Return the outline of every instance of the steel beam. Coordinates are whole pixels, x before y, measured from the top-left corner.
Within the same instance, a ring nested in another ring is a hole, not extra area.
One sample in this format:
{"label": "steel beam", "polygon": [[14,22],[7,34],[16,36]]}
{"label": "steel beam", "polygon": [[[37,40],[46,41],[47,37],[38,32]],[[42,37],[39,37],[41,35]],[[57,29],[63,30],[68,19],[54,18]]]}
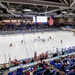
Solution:
{"label": "steel beam", "polygon": [[12,13],[6,6],[1,3],[0,2],[0,6],[3,8],[7,10],[7,12],[8,12],[13,15],[15,16],[16,15]]}
{"label": "steel beam", "polygon": [[75,0],[73,0],[73,1],[70,6],[71,7],[75,4]]}
{"label": "steel beam", "polygon": [[67,4],[69,3],[65,0],[63,1]]}
{"label": "steel beam", "polygon": [[63,7],[66,8],[64,7],[69,8],[69,5],[62,3],[53,2],[49,1],[50,2],[46,1],[38,1],[34,0],[36,1],[30,0],[1,0],[1,2],[6,2],[13,3],[24,4],[28,4],[35,5],[33,4],[37,5],[46,6],[59,7]]}

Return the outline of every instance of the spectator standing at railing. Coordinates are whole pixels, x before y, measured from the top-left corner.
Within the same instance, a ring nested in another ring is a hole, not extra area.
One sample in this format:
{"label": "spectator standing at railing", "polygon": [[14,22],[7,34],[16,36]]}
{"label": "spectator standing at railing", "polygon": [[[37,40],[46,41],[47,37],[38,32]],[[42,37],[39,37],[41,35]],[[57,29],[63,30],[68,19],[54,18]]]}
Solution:
{"label": "spectator standing at railing", "polygon": [[34,55],[34,60],[37,61],[37,52],[35,50]]}

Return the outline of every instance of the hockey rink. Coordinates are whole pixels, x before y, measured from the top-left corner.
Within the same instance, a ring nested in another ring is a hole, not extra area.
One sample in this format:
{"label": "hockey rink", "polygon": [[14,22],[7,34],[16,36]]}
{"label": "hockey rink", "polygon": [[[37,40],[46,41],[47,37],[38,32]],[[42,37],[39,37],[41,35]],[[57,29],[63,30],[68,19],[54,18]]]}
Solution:
{"label": "hockey rink", "polygon": [[[57,49],[61,50],[61,48],[67,48],[73,46],[75,46],[75,36],[73,36],[73,32],[65,31],[58,31],[54,32],[54,31],[52,32],[37,33],[34,34],[32,33],[25,34],[11,35],[0,36],[0,64],[9,62],[9,58],[10,56],[11,60],[14,60],[15,58],[19,60],[25,59],[29,57],[30,58],[34,56],[34,52],[36,51],[38,56],[40,54],[43,52],[49,51],[47,52],[51,53],[56,52],[56,48],[59,48]],[[62,43],[59,41],[62,40]],[[10,44],[12,44],[11,48],[10,45]],[[44,39],[44,41],[41,40]],[[51,36],[51,40],[50,38]]]}

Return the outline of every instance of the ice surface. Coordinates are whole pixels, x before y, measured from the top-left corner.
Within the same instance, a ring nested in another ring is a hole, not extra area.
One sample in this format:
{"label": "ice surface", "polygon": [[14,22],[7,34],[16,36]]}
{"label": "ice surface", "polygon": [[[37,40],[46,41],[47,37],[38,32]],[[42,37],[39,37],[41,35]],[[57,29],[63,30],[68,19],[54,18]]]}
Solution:
{"label": "ice surface", "polygon": [[[73,36],[73,32],[63,31],[57,31],[55,32],[50,32],[38,33],[32,34],[34,33],[28,34],[26,34],[22,35],[24,34],[12,35],[0,36],[0,64],[5,63],[3,62],[8,62],[9,60],[9,54],[11,59],[12,60],[16,59],[15,58],[19,60],[28,58],[29,57],[33,57],[34,55],[35,50],[37,52],[37,56],[38,55],[43,52],[49,51],[50,53],[55,52],[56,52],[56,48],[59,48],[57,49],[61,50],[61,48],[67,48],[73,46],[75,46],[75,36]],[[45,39],[44,43],[43,41],[42,43],[42,39]],[[48,37],[49,39],[51,35],[51,39],[52,38],[51,40],[50,38],[48,42]],[[10,45],[12,42],[12,47],[10,47]],[[62,44],[61,44],[60,40],[62,40]],[[21,44],[21,40],[23,40],[23,41]],[[40,38],[37,37],[40,36]],[[6,61],[5,59],[6,56]],[[34,40],[35,39],[37,40]]]}

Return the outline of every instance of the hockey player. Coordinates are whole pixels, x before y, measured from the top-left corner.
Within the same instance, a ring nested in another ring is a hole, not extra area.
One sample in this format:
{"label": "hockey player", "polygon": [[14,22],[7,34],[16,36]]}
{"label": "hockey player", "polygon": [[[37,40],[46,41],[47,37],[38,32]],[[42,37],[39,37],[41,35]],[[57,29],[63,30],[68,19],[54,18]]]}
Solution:
{"label": "hockey player", "polygon": [[75,33],[73,30],[73,35],[74,37]]}
{"label": "hockey player", "polygon": [[37,37],[40,38],[40,36]]}
{"label": "hockey player", "polygon": [[48,40],[49,42],[49,37]]}
{"label": "hockey player", "polygon": [[60,40],[61,45],[62,44],[62,40]]}
{"label": "hockey player", "polygon": [[12,47],[12,43],[11,42],[10,47]]}
{"label": "hockey player", "polygon": [[51,35],[50,38],[51,40]]}
{"label": "hockey player", "polygon": [[42,39],[43,44],[45,41],[45,39]]}
{"label": "hockey player", "polygon": [[23,42],[23,40],[21,40],[21,45]]}

